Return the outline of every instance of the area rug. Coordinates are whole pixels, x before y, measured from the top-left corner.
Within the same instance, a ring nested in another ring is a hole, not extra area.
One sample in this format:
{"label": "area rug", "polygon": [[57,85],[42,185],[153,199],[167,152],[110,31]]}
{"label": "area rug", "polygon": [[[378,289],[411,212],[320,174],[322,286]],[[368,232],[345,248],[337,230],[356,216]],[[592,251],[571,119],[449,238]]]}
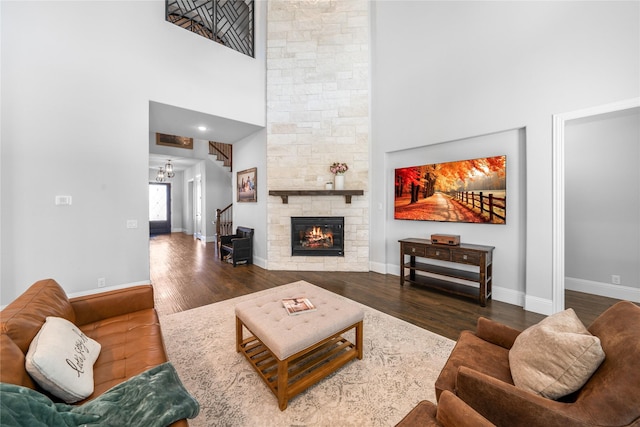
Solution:
{"label": "area rug", "polygon": [[[241,353],[235,352],[235,322],[234,307],[239,302],[293,285],[289,284],[179,313],[164,316],[160,319],[169,359],[174,365],[187,389],[199,401],[201,408],[199,415],[188,423],[193,426],[394,426],[421,400],[435,401],[434,383],[454,345],[453,341],[358,303],[364,309],[364,359],[356,359],[289,401],[287,409],[280,412],[276,398]],[[346,333],[345,337],[353,342],[354,336]]]}

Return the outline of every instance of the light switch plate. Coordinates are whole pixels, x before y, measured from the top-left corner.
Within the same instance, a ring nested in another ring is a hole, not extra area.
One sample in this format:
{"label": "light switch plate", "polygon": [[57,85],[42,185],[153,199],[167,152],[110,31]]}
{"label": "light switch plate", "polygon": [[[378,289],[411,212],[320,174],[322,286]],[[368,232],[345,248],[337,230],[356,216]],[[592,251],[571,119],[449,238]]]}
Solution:
{"label": "light switch plate", "polygon": [[72,203],[72,196],[57,195],[59,196],[55,196],[55,205],[71,205]]}

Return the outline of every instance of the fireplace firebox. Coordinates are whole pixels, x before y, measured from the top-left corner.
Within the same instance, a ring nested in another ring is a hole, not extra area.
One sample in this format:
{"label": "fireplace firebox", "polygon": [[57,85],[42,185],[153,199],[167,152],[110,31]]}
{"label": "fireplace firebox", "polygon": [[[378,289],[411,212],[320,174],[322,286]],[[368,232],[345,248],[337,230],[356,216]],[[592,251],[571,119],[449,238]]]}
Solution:
{"label": "fireplace firebox", "polygon": [[292,256],[344,256],[344,217],[291,217],[291,238]]}

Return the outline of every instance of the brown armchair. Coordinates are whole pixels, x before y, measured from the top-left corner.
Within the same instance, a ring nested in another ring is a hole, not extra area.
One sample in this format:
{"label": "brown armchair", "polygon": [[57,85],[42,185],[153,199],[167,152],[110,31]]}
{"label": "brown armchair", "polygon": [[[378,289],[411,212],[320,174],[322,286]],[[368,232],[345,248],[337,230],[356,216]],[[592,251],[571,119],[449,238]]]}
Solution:
{"label": "brown armchair", "polygon": [[494,427],[494,425],[475,411],[451,392],[445,391],[441,396],[437,406],[429,401],[422,401],[395,426],[397,427]]}
{"label": "brown armchair", "polygon": [[556,401],[545,398],[514,386],[509,367],[509,350],[518,335],[519,331],[484,318],[478,319],[477,332],[463,331],[436,383],[436,395],[440,399],[445,391],[453,392],[476,411],[498,426],[563,426],[640,426],[640,307],[627,301],[616,304],[604,312],[588,327],[589,332],[599,338],[606,358],[586,383],[577,391]]}

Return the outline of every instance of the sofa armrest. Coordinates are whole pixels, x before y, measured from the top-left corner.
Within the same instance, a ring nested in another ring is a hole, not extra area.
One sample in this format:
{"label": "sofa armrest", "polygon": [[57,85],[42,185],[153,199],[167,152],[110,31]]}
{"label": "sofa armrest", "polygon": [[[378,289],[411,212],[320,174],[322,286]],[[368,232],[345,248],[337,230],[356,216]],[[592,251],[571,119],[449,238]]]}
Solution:
{"label": "sofa armrest", "polygon": [[147,309],[153,309],[155,305],[154,300],[153,288],[151,284],[136,286],[83,296],[71,298],[70,302],[75,312],[76,318],[76,324],[79,326],[105,319]]}
{"label": "sofa armrest", "polygon": [[531,393],[467,367],[462,366],[458,372],[456,390],[457,395],[477,412],[498,426],[529,425],[539,425],[547,427],[576,427],[584,425],[584,420],[572,417],[567,408],[567,404],[551,400]]}
{"label": "sofa armrest", "polygon": [[515,340],[521,331],[515,329],[503,324],[483,317],[478,318],[476,334],[479,338],[507,349],[512,347]]}
{"label": "sofa armrest", "polygon": [[496,426],[478,413],[457,396],[448,390],[442,393],[438,402],[437,409],[437,421],[445,427],[494,427]]}

